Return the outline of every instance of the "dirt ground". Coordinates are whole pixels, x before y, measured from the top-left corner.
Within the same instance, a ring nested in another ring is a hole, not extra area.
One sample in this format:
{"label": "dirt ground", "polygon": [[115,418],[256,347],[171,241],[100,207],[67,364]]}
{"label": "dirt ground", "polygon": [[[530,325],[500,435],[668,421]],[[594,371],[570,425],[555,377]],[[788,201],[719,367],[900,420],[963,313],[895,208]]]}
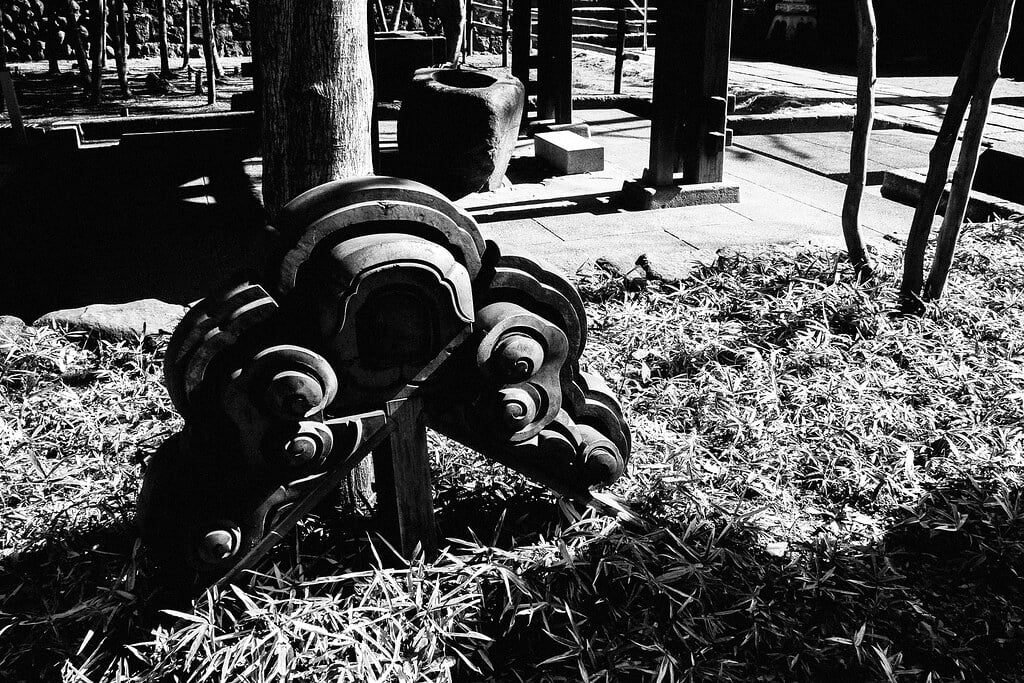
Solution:
{"label": "dirt ground", "polygon": [[[195,95],[194,72],[176,69],[174,78],[161,82],[158,78],[159,58],[129,59],[129,77],[132,94],[127,98],[122,98],[113,68],[104,72],[103,102],[95,105],[82,89],[74,61],[60,62],[61,76],[48,76],[46,62],[31,62],[10,65],[25,123],[45,127],[56,121],[71,119],[78,120],[122,116],[126,114],[131,116],[206,113],[230,110],[230,96],[252,89],[252,78],[240,76],[240,66],[250,58],[220,58],[224,77],[218,81],[218,103],[208,106],[205,95]],[[574,50],[574,92],[578,95],[613,93],[614,56],[583,50]],[[741,92],[737,89],[738,113],[759,114],[804,106],[784,95],[745,84]],[[654,51],[640,54],[640,60],[625,62],[623,70],[622,94],[650,98],[653,84]],[[474,54],[467,59],[467,66],[474,68],[500,68],[500,55]],[[202,66],[201,60],[192,59],[192,66]],[[172,65],[179,66],[180,60],[175,58]],[[6,124],[4,113],[0,126]]]}

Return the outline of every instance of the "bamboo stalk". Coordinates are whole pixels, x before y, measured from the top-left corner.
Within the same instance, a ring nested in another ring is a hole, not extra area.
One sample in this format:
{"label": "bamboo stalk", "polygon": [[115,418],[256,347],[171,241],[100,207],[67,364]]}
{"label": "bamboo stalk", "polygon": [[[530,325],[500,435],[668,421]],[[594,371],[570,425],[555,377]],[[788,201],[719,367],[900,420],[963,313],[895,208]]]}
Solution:
{"label": "bamboo stalk", "polygon": [[869,279],[873,273],[873,267],[863,241],[859,223],[861,203],[867,179],[867,155],[874,116],[874,91],[877,78],[876,55],[877,35],[875,15],[872,0],[857,0],[856,6],[859,28],[857,105],[854,125],[850,163],[850,173],[843,207],[842,224],[849,259],[859,280]]}
{"label": "bamboo stalk", "polygon": [[964,132],[957,166],[952,183],[948,205],[939,232],[935,255],[924,292],[924,300],[936,300],[941,297],[947,281],[967,207],[977,167],[981,144],[991,104],[993,89],[1000,75],[1000,65],[1009,35],[1015,0],[996,0],[987,42],[979,64],[975,90],[970,112]]}
{"label": "bamboo stalk", "polygon": [[924,282],[924,260],[931,228],[946,182],[951,156],[971,98],[972,84],[976,81],[979,64],[997,0],[990,0],[977,26],[949,100],[940,130],[929,156],[929,168],[925,183],[911,224],[904,256],[904,268],[899,297],[899,307],[902,313],[920,312],[922,308],[921,294]]}

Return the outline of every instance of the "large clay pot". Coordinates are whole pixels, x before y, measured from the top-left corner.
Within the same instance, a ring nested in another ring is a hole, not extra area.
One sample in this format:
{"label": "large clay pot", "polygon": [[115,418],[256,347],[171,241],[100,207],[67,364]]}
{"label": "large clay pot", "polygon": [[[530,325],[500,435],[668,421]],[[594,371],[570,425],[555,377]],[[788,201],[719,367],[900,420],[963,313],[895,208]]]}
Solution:
{"label": "large clay pot", "polygon": [[424,183],[455,199],[477,191],[495,189],[500,186],[516,143],[525,101],[525,88],[519,80],[508,75],[463,69],[419,69],[402,102],[398,128],[399,155],[403,174],[407,177]]}

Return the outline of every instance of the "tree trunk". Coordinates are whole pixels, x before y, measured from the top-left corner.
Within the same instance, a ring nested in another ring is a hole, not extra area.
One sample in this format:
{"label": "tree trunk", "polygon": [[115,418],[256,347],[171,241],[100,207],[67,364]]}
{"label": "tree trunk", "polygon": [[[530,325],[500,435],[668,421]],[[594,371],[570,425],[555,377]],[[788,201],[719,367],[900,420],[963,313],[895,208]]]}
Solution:
{"label": "tree trunk", "polygon": [[857,107],[852,142],[849,179],[843,207],[842,225],[849,258],[858,280],[865,280],[871,277],[873,269],[863,241],[859,223],[860,207],[867,178],[867,155],[874,115],[874,89],[877,78],[876,59],[876,48],[877,40],[875,15],[872,0],[857,0],[856,5],[859,26]]}
{"label": "tree trunk", "polygon": [[191,45],[191,19],[190,0],[182,0],[183,11],[183,47],[182,64],[181,69],[186,70],[189,68]]}
{"label": "tree trunk", "polygon": [[216,104],[216,72],[213,42],[212,0],[200,0],[203,26],[203,34],[207,89],[207,100],[209,105]]}
{"label": "tree trunk", "polygon": [[167,0],[158,0],[159,30],[160,71],[161,77],[168,78],[172,75],[169,65],[168,38],[168,23]]}
{"label": "tree trunk", "polygon": [[310,188],[333,179],[372,174],[370,123],[372,104],[372,81],[368,56],[366,4],[350,0],[269,0],[259,5],[257,32],[254,36],[255,60],[261,87],[262,136],[264,151],[264,202],[271,218],[289,199]]}
{"label": "tree trunk", "polygon": [[[271,221],[286,202],[302,192],[330,180],[373,174],[370,131],[373,86],[367,46],[367,3],[361,0],[267,0],[260,2],[254,23],[253,45],[262,132],[264,203]],[[365,501],[373,501],[371,460],[367,458],[358,466],[340,492],[345,506],[365,509]]]}
{"label": "tree trunk", "polygon": [[123,98],[128,98],[131,94],[128,80],[127,61],[127,35],[126,0],[114,0],[114,44],[115,58],[120,90]]}
{"label": "tree trunk", "polygon": [[87,53],[83,43],[78,21],[71,0],[67,0],[65,7],[65,12],[67,19],[67,35],[76,57],[81,76],[85,83],[87,90],[91,81],[90,70]]}
{"label": "tree trunk", "polygon": [[952,183],[949,201],[939,233],[934,259],[924,293],[924,300],[938,300],[943,293],[966,212],[977,167],[980,148],[991,103],[993,89],[1000,75],[1000,66],[1010,30],[1015,0],[998,0],[994,8],[988,38],[978,67],[970,113],[964,132],[959,159]]}
{"label": "tree trunk", "polygon": [[970,101],[973,84],[977,79],[979,64],[986,43],[995,4],[998,0],[990,0],[977,26],[949,100],[940,130],[929,156],[929,167],[925,184],[914,215],[908,237],[904,260],[904,267],[899,298],[899,310],[906,314],[922,312],[923,307],[921,294],[924,282],[924,260],[932,224],[945,187],[951,156],[957,140],[959,131]]}
{"label": "tree trunk", "polygon": [[106,47],[106,31],[108,12],[107,0],[96,0],[96,15],[94,23],[94,31],[92,43],[93,51],[93,73],[91,82],[93,102],[98,104],[102,98],[102,72],[104,67]]}
{"label": "tree trunk", "polygon": [[219,63],[217,43],[215,7],[214,0],[208,0],[209,4],[209,8],[211,32],[211,42],[212,48],[211,52],[213,61],[215,77],[219,79],[224,77]]}

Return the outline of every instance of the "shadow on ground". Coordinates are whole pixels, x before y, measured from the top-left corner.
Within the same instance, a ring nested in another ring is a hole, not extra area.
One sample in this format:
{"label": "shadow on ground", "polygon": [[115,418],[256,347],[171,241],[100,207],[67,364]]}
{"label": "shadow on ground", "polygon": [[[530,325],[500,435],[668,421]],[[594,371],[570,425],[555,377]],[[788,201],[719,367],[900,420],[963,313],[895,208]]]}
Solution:
{"label": "shadow on ground", "polygon": [[209,130],[125,136],[119,145],[89,147],[79,150],[38,149],[14,162],[0,181],[0,193],[4,198],[0,244],[0,313],[17,315],[30,321],[51,310],[97,303],[115,303],[150,297],[184,304],[198,299],[234,272],[255,265],[264,235],[263,211],[242,165],[251,144],[239,130]]}
{"label": "shadow on ground", "polygon": [[[524,552],[511,606],[501,581],[490,587],[484,601],[489,610],[480,629],[495,640],[486,650],[494,671],[557,679],[608,672],[617,680],[647,681],[658,661],[675,669],[678,679],[863,681],[892,679],[924,680],[930,672],[941,679],[1011,681],[1024,665],[1024,583],[1019,572],[1024,563],[1024,496],[1021,491],[987,491],[974,482],[966,482],[927,493],[915,507],[901,510],[880,543],[858,548],[825,539],[779,558],[765,552],[754,528],[725,518],[699,520],[667,517],[654,501],[646,512],[660,520],[650,529],[558,530],[565,523],[549,496],[534,488],[502,494],[490,487],[439,492],[438,524],[443,534],[472,539],[510,552],[545,537],[572,549],[534,562]],[[150,578],[128,522],[79,534],[58,530],[34,550],[0,560],[0,666],[16,681],[56,676],[66,661],[85,667],[124,653],[123,644],[146,639],[157,621]],[[353,552],[365,558],[368,544],[335,528],[306,546],[339,542],[347,562]],[[324,573],[340,566],[320,561]],[[464,681],[479,677],[465,671]]]}

